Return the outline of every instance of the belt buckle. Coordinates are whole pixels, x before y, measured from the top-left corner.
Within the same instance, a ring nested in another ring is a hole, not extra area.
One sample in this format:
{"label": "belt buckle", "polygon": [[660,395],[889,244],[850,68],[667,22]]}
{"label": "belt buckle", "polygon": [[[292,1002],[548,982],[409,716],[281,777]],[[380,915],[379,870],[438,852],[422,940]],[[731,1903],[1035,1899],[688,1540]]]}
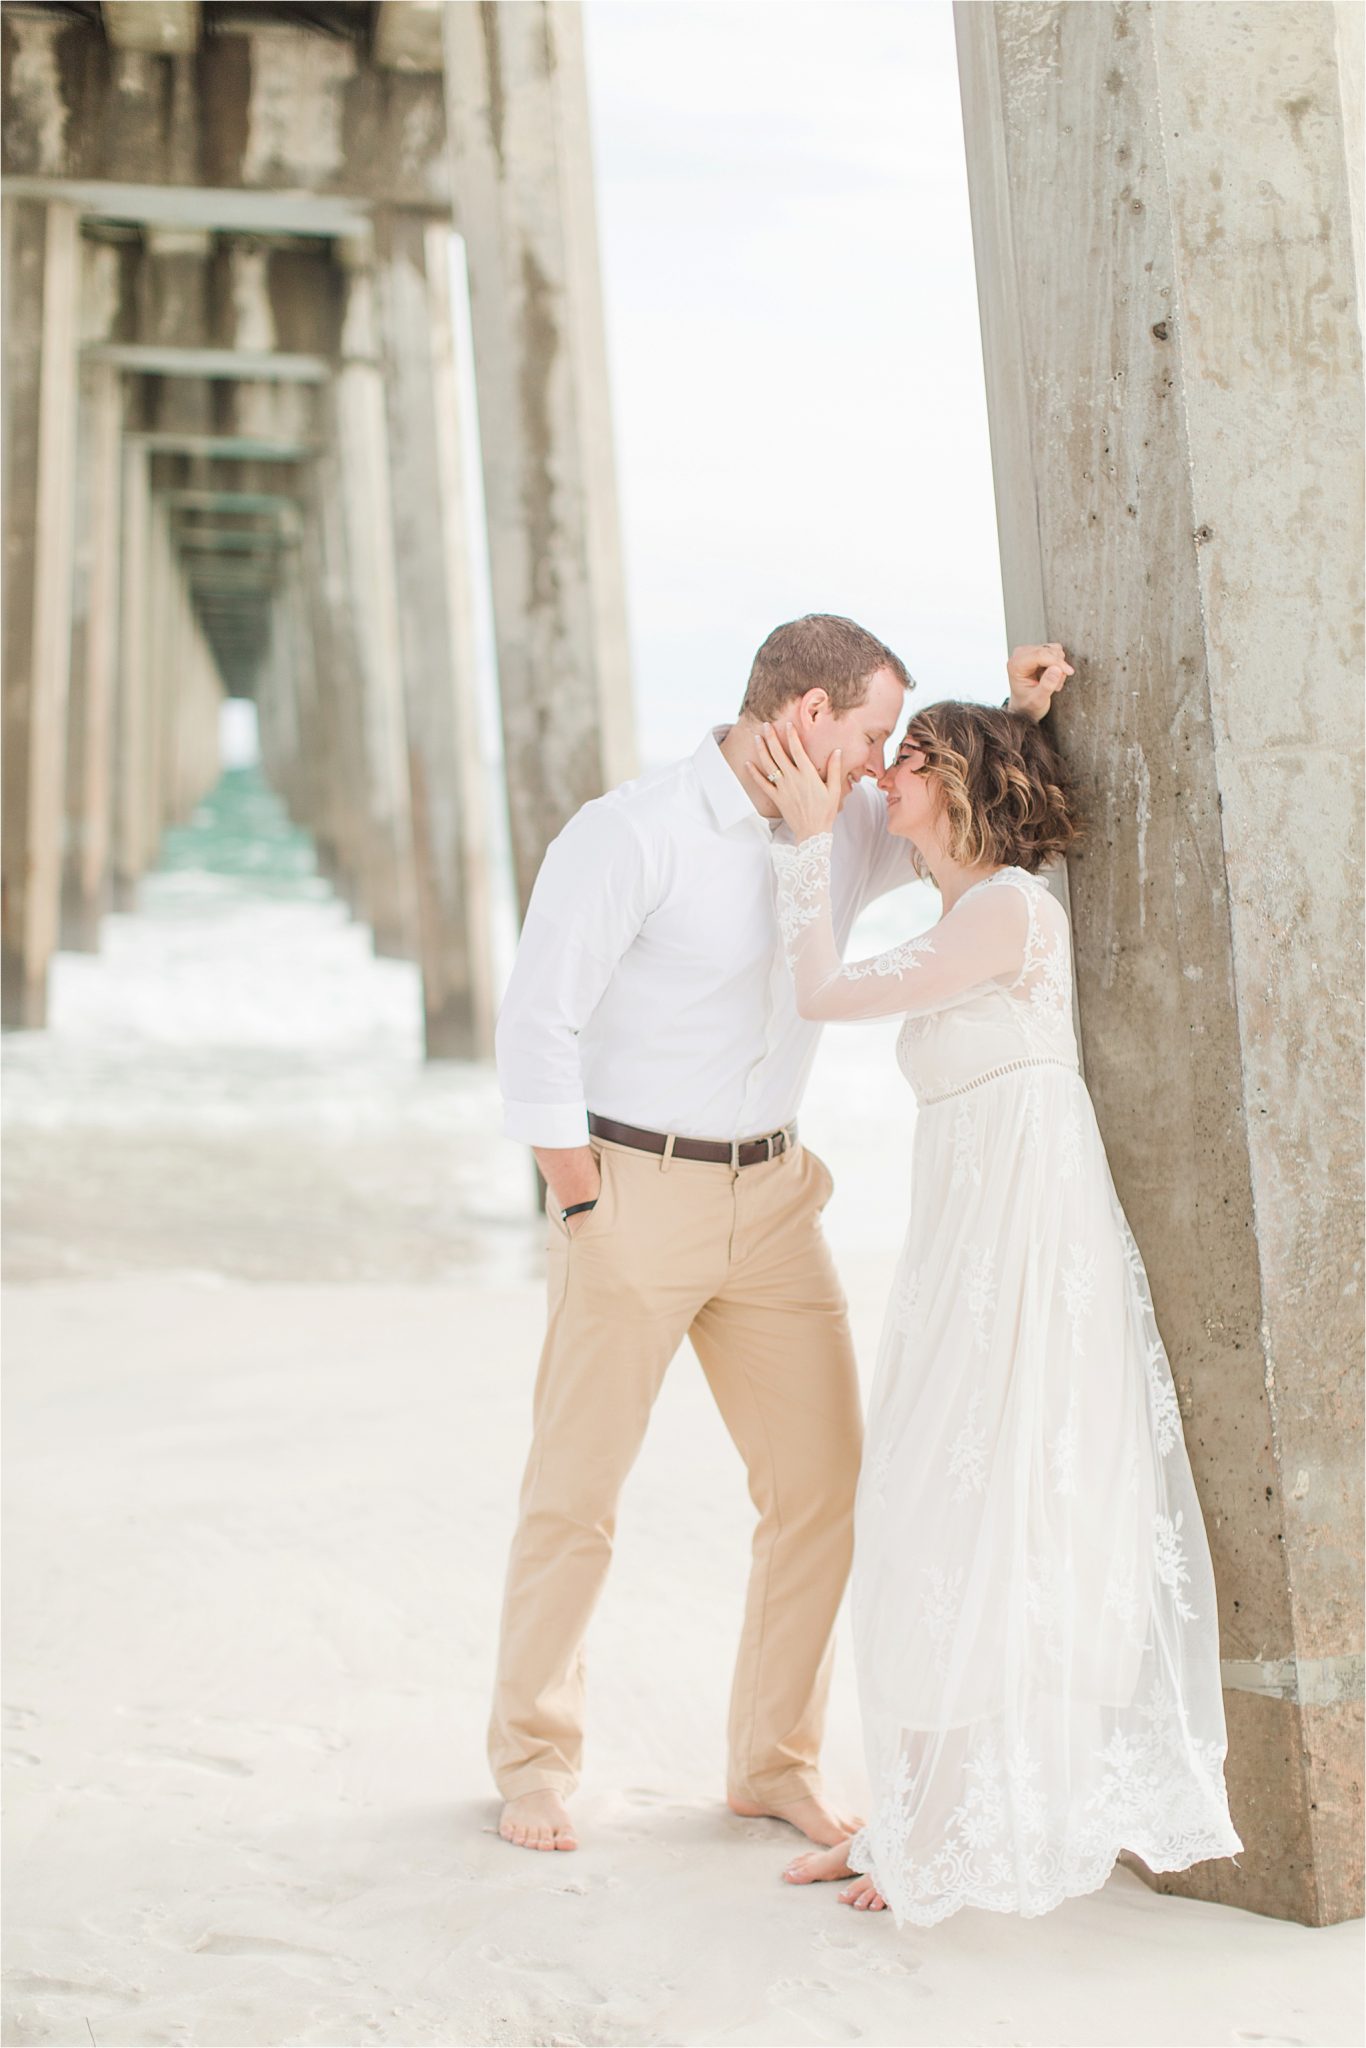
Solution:
{"label": "belt buckle", "polygon": [[740,1170],[740,1141],[732,1139],[730,1146],[730,1165],[732,1172],[737,1174]]}

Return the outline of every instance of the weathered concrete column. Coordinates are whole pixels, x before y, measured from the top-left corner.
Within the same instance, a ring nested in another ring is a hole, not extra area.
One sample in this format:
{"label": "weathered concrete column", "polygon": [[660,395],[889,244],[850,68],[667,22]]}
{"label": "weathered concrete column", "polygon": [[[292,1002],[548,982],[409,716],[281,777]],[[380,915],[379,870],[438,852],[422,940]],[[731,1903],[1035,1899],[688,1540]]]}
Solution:
{"label": "weathered concrete column", "polygon": [[378,953],[415,958],[417,945],[400,635],[385,404],[376,317],[372,248],[368,242],[341,244],[346,268],[346,299],[341,338],[341,359],[334,390],[337,451],[351,608],[354,616],[363,698],[363,766],[366,794],[365,901]]}
{"label": "weathered concrete column", "polygon": [[467,249],[513,855],[519,901],[524,909],[547,843],[582,803],[634,771],[635,744],[579,7],[568,0],[501,0],[487,6],[445,5],[446,91],[455,216]]}
{"label": "weathered concrete column", "polygon": [[298,727],[298,760],[294,800],[296,816],[314,838],[323,871],[330,871],[330,852],[324,845],[331,837],[331,790],[341,770],[336,719],[323,698],[319,653],[310,625],[310,607],[305,581],[302,522],[293,507],[284,528],[277,610],[294,677],[294,697]]}
{"label": "weathered concrete column", "polygon": [[214,778],[205,773],[211,730],[216,738],[218,704],[221,700],[204,636],[197,620],[183,575],[178,589],[181,614],[181,682],[175,705],[174,765],[170,794],[172,821],[185,824]]}
{"label": "weathered concrete column", "polygon": [[160,494],[152,492],[149,505],[147,598],[145,771],[141,861],[143,873],[156,865],[168,812],[168,768],[173,756],[174,703],[177,681],[175,576],[166,506]]}
{"label": "weathered concrete column", "polygon": [[222,771],[221,752],[221,712],[225,694],[219,670],[206,634],[196,615],[194,623],[196,658],[196,710],[188,735],[186,815],[216,786]]}
{"label": "weathered concrete column", "polygon": [[112,824],[113,773],[112,748],[118,649],[119,561],[123,395],[119,372],[105,363],[89,363],[81,370],[79,411],[76,618],[72,650],[67,749],[67,830],[62,915],[62,943],[75,950],[97,950],[100,918],[108,904]]}
{"label": "weathered concrete column", "polygon": [[300,820],[301,737],[295,659],[287,613],[278,588],[270,596],[268,607],[269,626],[266,653],[258,672],[257,697],[262,763],[270,783],[296,821]]}
{"label": "weathered concrete column", "polygon": [[[152,346],[186,347],[203,346],[212,339],[211,301],[213,237],[206,229],[149,228],[144,231],[143,251],[136,275],[137,326],[140,342]],[[214,425],[213,398],[209,380],[201,377],[178,375],[160,378],[152,388],[155,409],[149,412],[148,424],[162,430],[209,432]]]}
{"label": "weathered concrete column", "polygon": [[332,768],[325,791],[325,814],[316,827],[321,869],[358,918],[368,921],[367,889],[368,809],[364,763],[364,689],[340,506],[340,466],[333,433],[326,441],[313,468],[301,528],[301,552],[308,630],[313,645],[319,685],[320,713],[333,737]]}
{"label": "weathered concrete column", "polygon": [[145,794],[148,782],[149,664],[148,604],[150,496],[149,460],[144,443],[128,438],[123,445],[118,685],[116,732],[114,823],[114,907],[126,911],[135,907],[138,884],[145,869]]}
{"label": "weathered concrete column", "polygon": [[182,563],[178,572],[176,590],[178,611],[179,683],[174,700],[173,758],[168,783],[168,812],[173,823],[187,823],[199,801],[216,779],[218,712],[223,697],[216,670],[194,607]]}
{"label": "weathered concrete column", "polygon": [[384,211],[377,222],[377,292],[384,360],[411,816],[427,1057],[469,1058],[492,1053],[493,1010],[483,776],[475,704],[474,643],[466,524],[461,490],[458,409],[449,282],[449,232],[415,214]]}
{"label": "weathered concrete column", "polygon": [[1121,1197],[1147,1259],[1211,1539],[1220,1601],[1233,1808],[1247,1854],[1157,1884],[1312,1923],[1361,1913],[1361,1514],[1359,1233],[1361,766],[1361,330],[1351,229],[1353,160],[1332,7],[970,4],[956,10],[1009,632],[1062,639],[1079,669],[1056,714],[1092,820],[1091,842],[1070,865],[1085,1060]]}
{"label": "weathered concrete column", "polygon": [[79,255],[78,218],[72,205],[4,199],[5,306],[4,475],[5,603],[3,638],[3,914],[0,918],[0,972],[4,1027],[40,1028],[45,1021],[47,968],[59,934],[64,804],[66,715],[71,641]]}

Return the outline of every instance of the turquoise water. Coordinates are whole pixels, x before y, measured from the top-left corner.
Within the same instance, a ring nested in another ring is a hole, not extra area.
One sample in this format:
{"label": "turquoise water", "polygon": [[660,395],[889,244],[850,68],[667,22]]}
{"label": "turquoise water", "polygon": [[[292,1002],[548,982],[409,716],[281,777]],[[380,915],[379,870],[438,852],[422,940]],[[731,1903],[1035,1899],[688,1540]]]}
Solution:
{"label": "turquoise water", "polygon": [[[99,953],[59,953],[52,966],[48,1030],[7,1036],[3,1111],[11,1219],[7,1248],[10,1276],[30,1280],[162,1270],[276,1281],[476,1278],[484,1285],[518,1284],[540,1272],[542,1226],[532,1213],[526,1150],[501,1136],[501,1107],[492,1063],[423,1062],[420,977],[414,962],[375,957],[371,935],[318,872],[311,837],[292,823],[257,767],[235,765],[165,844],[132,909],[103,919]],[[912,1101],[894,1063],[896,1020],[826,1033],[802,1115],[804,1137],[834,1166],[840,1186],[828,1216],[836,1249],[857,1263],[891,1259],[905,1229]],[[871,953],[922,928],[934,910],[921,884],[869,907],[853,949]],[[506,899],[506,869],[493,878]]]}
{"label": "turquoise water", "polygon": [[289,818],[279,797],[271,790],[257,767],[227,769],[212,792],[201,801],[188,825],[171,828],[164,837],[157,869],[164,874],[196,872],[239,879],[250,886],[251,893],[270,899],[317,899],[331,893],[319,873],[312,837]]}

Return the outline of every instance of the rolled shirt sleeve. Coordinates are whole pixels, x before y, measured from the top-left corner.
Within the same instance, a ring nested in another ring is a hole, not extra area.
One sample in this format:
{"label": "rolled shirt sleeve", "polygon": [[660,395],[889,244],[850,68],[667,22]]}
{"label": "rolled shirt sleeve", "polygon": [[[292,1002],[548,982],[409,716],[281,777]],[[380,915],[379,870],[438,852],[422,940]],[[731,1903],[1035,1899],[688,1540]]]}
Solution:
{"label": "rolled shirt sleeve", "polygon": [[649,908],[645,851],[629,820],[609,797],[586,805],[549,846],[533,891],[495,1033],[497,1070],[504,1103],[504,1130],[508,1137],[540,1148],[572,1148],[588,1143],[587,1113],[577,1039],[597,1005],[620,959],[637,936]]}

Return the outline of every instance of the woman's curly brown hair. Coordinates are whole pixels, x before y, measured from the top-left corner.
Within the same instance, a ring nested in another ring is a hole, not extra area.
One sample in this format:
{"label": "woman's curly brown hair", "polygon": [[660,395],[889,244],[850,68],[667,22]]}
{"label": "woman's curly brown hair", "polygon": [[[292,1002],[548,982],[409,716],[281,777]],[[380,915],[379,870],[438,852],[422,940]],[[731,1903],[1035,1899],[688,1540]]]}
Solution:
{"label": "woman's curly brown hair", "polygon": [[922,750],[926,759],[916,772],[930,778],[941,791],[948,827],[948,849],[954,861],[971,866],[984,864],[1016,866],[1033,873],[1065,853],[1083,830],[1065,769],[1051,737],[1040,725],[1014,712],[961,702],[939,702],[910,719],[898,755],[899,761],[910,747]]}

